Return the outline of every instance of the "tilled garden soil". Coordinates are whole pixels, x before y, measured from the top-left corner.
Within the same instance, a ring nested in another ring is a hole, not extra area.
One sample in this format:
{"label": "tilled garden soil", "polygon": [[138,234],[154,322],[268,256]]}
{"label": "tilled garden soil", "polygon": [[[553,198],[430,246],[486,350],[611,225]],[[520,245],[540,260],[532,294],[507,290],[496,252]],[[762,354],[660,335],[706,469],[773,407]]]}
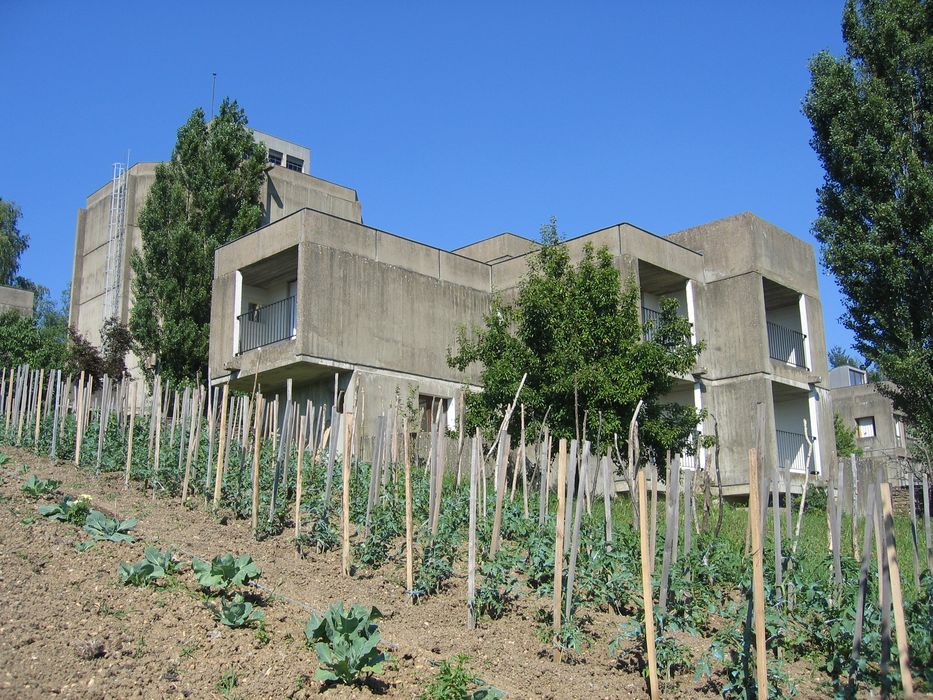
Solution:
{"label": "tilled garden soil", "polygon": [[[124,485],[118,474],[96,477],[77,471],[72,464],[50,462],[24,451],[3,449],[12,458],[3,466],[0,492],[0,698],[74,697],[79,698],[281,698],[416,697],[436,674],[436,664],[461,652],[470,657],[469,666],[486,682],[514,698],[605,698],[646,697],[645,682],[637,671],[621,669],[607,650],[621,619],[604,611],[588,611],[592,643],[578,664],[554,663],[550,646],[539,638],[535,613],[550,603],[533,595],[521,596],[516,608],[499,621],[482,621],[475,632],[466,631],[465,578],[459,570],[445,593],[412,606],[405,600],[402,562],[389,563],[375,572],[359,571],[350,579],[340,575],[339,552],[299,559],[287,533],[256,543],[246,522],[215,517],[201,507],[191,509]],[[173,548],[187,565],[193,555],[207,559],[226,552],[250,554],[263,571],[262,590],[252,589],[264,608],[267,639],[264,644],[254,629],[230,629],[215,621],[187,566],[172,587],[142,588],[120,585],[117,574],[120,561],[139,561],[146,545]],[[391,660],[380,678],[363,687],[323,686],[312,678],[317,662],[304,642],[304,626],[312,609],[322,611],[338,600],[377,606],[385,617],[378,623]],[[89,539],[80,528],[38,516],[37,504],[19,491],[29,473],[62,481],[61,493],[92,495],[92,507],[125,518],[138,518],[135,544],[100,542],[84,552],[75,548]],[[714,696],[686,673],[664,693],[666,697]],[[808,681],[805,665],[794,668],[800,698],[822,696]],[[701,639],[683,638],[696,655],[709,645]]]}

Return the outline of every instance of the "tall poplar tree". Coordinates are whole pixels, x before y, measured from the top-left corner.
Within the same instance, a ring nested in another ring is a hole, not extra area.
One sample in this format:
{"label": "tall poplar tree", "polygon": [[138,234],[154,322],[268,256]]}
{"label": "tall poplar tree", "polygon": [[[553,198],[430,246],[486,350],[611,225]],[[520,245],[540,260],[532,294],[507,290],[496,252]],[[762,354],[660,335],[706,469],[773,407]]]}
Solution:
{"label": "tall poplar tree", "polygon": [[802,108],[813,128],[812,144],[825,169],[824,183],[818,192],[818,217],[812,228],[822,247],[824,265],[834,274],[843,292],[846,312],[842,322],[856,334],[854,348],[893,383],[882,388],[921,433],[933,438],[933,230],[933,2],[918,0],[847,0],[841,24],[847,52],[841,58],[822,51],[810,63],[812,80]]}
{"label": "tall poplar tree", "polygon": [[215,119],[206,123],[203,110],[197,108],[179,131],[171,159],[157,167],[155,180],[138,220],[143,248],[132,257],[134,302],[130,323],[136,351],[150,376],[155,369],[172,381],[189,380],[206,376],[214,253],[215,248],[259,227],[264,216],[259,197],[266,164],[265,149],[253,139],[244,111],[235,102],[225,98]]}

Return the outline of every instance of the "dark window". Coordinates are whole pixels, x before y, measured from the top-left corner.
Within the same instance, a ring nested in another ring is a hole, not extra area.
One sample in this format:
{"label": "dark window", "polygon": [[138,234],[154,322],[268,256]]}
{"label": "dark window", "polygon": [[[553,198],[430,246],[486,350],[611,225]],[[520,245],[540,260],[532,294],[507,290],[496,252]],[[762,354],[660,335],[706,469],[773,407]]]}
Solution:
{"label": "dark window", "polygon": [[[303,168],[303,161],[304,160],[288,156],[286,160],[286,167],[290,170],[302,172]],[[281,161],[278,163],[281,164]]]}
{"label": "dark window", "polygon": [[275,165],[282,165],[282,161],[283,153],[270,149],[268,154],[268,158],[269,162]]}
{"label": "dark window", "polygon": [[865,384],[865,374],[860,371],[851,369],[849,370],[850,380],[850,385],[852,386]]}

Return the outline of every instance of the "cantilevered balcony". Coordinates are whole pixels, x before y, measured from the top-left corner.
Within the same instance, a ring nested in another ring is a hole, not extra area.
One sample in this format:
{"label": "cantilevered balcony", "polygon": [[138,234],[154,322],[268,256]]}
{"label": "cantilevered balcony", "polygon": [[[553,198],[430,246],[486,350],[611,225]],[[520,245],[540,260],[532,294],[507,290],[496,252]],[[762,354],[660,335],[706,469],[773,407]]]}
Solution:
{"label": "cantilevered balcony", "polygon": [[644,306],[642,308],[642,323],[646,324],[644,332],[644,341],[651,341],[657,331],[661,321],[661,312]]}
{"label": "cantilevered balcony", "polygon": [[763,287],[765,307],[765,315],[769,354],[770,358],[779,362],[804,369],[809,369],[809,353],[807,344],[806,303],[804,296],[797,291],[767,278],[763,278]]}
{"label": "cantilevered balcony", "polygon": [[238,317],[239,327],[239,345],[238,352],[242,353],[250,350],[294,337],[296,330],[296,296],[292,296],[264,306],[255,306]]}
{"label": "cantilevered balcony", "polygon": [[767,325],[769,356],[773,359],[802,368],[808,369],[805,359],[805,349],[806,337],[803,333],[769,321]]}

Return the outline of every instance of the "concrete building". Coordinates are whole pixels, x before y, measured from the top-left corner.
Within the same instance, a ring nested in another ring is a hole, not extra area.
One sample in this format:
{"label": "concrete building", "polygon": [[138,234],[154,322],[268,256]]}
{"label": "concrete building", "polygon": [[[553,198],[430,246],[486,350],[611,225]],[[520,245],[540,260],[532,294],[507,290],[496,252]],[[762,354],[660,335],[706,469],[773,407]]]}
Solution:
{"label": "concrete building", "polygon": [[4,313],[10,311],[14,311],[28,317],[32,317],[34,310],[34,295],[33,291],[0,285],[0,313]]}
{"label": "concrete building", "polygon": [[[366,396],[366,431],[371,432],[378,408],[388,406],[395,396],[418,396],[422,406],[438,405],[453,428],[458,394],[464,386],[480,388],[477,368],[460,373],[447,366],[445,353],[455,342],[458,328],[480,323],[494,292],[513,297],[537,243],[513,234],[503,234],[448,252],[363,225],[360,220],[308,205],[216,250],[210,350],[211,383],[249,390],[257,380],[266,394],[282,393],[287,378],[293,379],[293,397],[313,400],[317,406],[332,404],[337,374],[339,409],[352,411],[356,395]],[[697,430],[711,435],[718,427],[721,471],[727,495],[747,492],[747,451],[758,444],[756,414],[761,403],[766,427],[760,441],[765,467],[776,466],[799,483],[807,467],[804,428],[816,442],[810,469],[820,474],[834,451],[832,415],[828,399],[826,351],[813,247],[753,215],[746,213],[661,237],[624,222],[566,241],[572,258],[578,260],[586,244],[607,247],[624,279],[633,278],[640,289],[643,319],[652,320],[664,298],[674,298],[704,347],[697,368],[677,381],[668,399],[708,410],[711,418]]]}
{"label": "concrete building", "polygon": [[[130,256],[133,250],[141,249],[141,236],[137,220],[154,180],[157,163],[136,163],[124,170],[121,164],[115,165],[113,179],[88,196],[85,208],[78,209],[69,322],[92,343],[99,346],[101,327],[111,316],[127,323],[132,305]],[[309,175],[311,154],[309,149],[254,130],[254,137],[268,148],[269,166],[261,194],[265,223],[273,222],[306,206],[357,222],[362,220],[360,204],[355,191]],[[139,360],[130,357],[129,368],[135,375]]]}
{"label": "concrete building", "polygon": [[893,475],[899,472],[903,462],[910,457],[905,426],[906,417],[894,409],[892,401],[880,393],[878,383],[870,382],[866,371],[854,366],[844,365],[832,369],[829,374],[833,411],[840,416],[844,425],[851,430],[855,430],[856,442],[865,457],[875,459],[896,467],[889,470],[889,479],[894,480]]}

